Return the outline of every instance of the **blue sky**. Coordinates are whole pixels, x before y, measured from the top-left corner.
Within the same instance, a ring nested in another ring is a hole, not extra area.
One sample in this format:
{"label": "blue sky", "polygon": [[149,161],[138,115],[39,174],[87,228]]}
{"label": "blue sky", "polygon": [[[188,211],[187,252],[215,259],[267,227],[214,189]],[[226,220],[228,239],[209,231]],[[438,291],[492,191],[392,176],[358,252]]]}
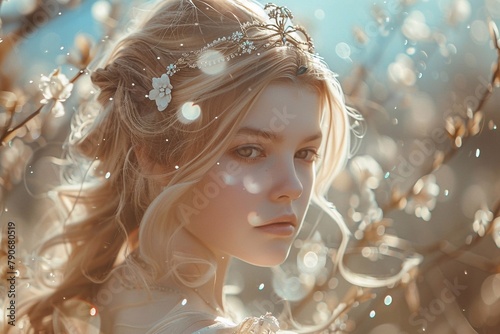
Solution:
{"label": "blue sky", "polygon": [[[394,12],[396,0],[382,1],[372,1],[358,0],[350,1],[328,0],[280,0],[278,4],[288,6],[296,16],[296,22],[307,27],[315,42],[317,50],[327,61],[334,70],[342,75],[347,73],[352,65],[352,61],[366,61],[371,48],[376,47],[377,43],[376,39],[365,48],[360,48],[353,40],[352,32],[355,25],[375,34],[375,27],[370,13],[373,3],[379,4],[388,13]],[[98,0],[86,1],[75,9],[67,10],[61,10],[61,15],[28,38],[16,51],[16,58],[34,69],[36,73],[53,64],[58,56],[66,54],[73,44],[72,40],[77,33],[85,33],[96,37],[100,36],[100,26],[93,21],[91,13],[92,7]],[[419,10],[424,14],[427,24],[433,29],[443,29],[443,10],[451,1],[438,0],[440,1],[420,1],[410,9]],[[447,29],[446,33],[461,52],[460,46],[468,40],[468,33],[466,24],[453,29]],[[10,16],[29,5],[30,0],[5,1],[2,10],[2,16]],[[475,0],[471,5],[473,11],[472,16],[479,15],[484,15],[483,1]],[[391,46],[394,50],[405,47],[404,37],[394,38]],[[342,59],[338,55],[337,50],[350,53],[351,57]],[[54,6],[49,10],[56,10],[60,5],[54,0]],[[387,58],[385,62],[390,62],[394,59]]]}

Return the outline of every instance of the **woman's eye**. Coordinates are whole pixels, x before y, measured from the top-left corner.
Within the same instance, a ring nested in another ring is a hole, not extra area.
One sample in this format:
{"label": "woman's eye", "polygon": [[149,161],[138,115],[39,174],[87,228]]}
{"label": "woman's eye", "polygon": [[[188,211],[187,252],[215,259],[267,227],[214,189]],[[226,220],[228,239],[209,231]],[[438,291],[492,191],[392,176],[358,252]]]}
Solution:
{"label": "woman's eye", "polygon": [[263,156],[263,152],[261,148],[250,146],[246,146],[244,147],[236,148],[234,152],[240,157],[246,159],[254,159]]}
{"label": "woman's eye", "polygon": [[305,150],[298,151],[295,155],[296,158],[301,159],[307,162],[312,162],[316,161],[319,157],[318,153],[313,149],[303,149]]}

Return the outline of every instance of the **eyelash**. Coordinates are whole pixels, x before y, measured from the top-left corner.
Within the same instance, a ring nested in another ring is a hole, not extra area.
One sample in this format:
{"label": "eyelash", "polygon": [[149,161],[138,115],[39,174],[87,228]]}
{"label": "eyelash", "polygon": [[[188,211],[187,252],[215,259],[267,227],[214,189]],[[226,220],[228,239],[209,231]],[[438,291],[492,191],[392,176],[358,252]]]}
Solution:
{"label": "eyelash", "polygon": [[309,163],[315,162],[320,159],[320,155],[318,154],[316,149],[304,149],[300,151],[306,151],[313,155],[308,159],[302,159]]}
{"label": "eyelash", "polygon": [[[232,152],[234,156],[238,159],[243,161],[250,162],[254,161],[261,157],[265,156],[263,153],[264,150],[262,148],[255,146],[242,146],[235,148]],[[309,159],[304,158],[300,158],[303,160],[308,163],[311,163],[316,161],[320,159],[320,155],[318,154],[316,149],[312,149],[311,148],[307,149],[303,149],[296,153],[303,152],[305,151],[312,155]],[[248,149],[261,152],[258,156],[254,157],[247,157],[243,156],[238,152],[241,150],[246,150],[244,149],[249,150]]]}

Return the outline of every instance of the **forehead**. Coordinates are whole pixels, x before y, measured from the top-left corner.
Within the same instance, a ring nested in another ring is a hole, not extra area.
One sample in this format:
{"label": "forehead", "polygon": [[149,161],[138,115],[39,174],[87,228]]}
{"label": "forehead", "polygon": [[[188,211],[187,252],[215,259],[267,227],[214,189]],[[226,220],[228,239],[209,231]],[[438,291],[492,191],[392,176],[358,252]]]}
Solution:
{"label": "forehead", "polygon": [[276,82],[269,85],[264,89],[242,122],[241,127],[249,127],[263,130],[280,131],[313,132],[320,128],[321,110],[320,96],[318,92],[311,87],[291,82]]}

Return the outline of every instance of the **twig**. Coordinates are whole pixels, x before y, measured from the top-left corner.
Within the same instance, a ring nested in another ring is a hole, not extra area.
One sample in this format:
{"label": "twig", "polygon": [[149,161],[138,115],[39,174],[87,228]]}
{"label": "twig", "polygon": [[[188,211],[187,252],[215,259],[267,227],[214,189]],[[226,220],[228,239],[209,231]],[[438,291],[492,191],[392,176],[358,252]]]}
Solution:
{"label": "twig", "polygon": [[458,257],[464,253],[466,249],[470,249],[478,244],[488,236],[493,233],[494,226],[493,221],[496,218],[500,216],[500,200],[495,206],[493,210],[493,217],[492,222],[489,223],[488,227],[483,236],[476,234],[473,238],[470,243],[466,243],[457,248],[450,252],[445,252],[445,249],[441,243],[439,250],[443,253],[432,261],[428,263],[425,267],[423,266],[419,274],[422,275],[427,271],[433,266],[438,265],[448,259],[453,259]]}
{"label": "twig", "polygon": [[[404,199],[409,199],[413,197],[413,188],[418,180],[418,178],[413,185],[414,186],[409,187],[406,192],[398,196],[392,198],[390,202],[385,205],[381,208],[384,214],[389,211],[399,206],[400,201]],[[453,158],[458,150],[459,147],[453,144],[453,145],[444,156],[442,160],[439,164],[435,165],[435,163],[427,167],[422,174],[422,177],[426,175],[430,174],[439,168]],[[493,84],[500,70],[500,66],[497,66],[497,70],[493,74],[489,85],[487,90],[483,94],[481,98],[477,107],[473,113],[474,114],[480,111],[491,96],[493,91]],[[468,133],[463,139],[462,145],[460,147],[464,145],[465,141],[471,137]],[[497,61],[500,65],[500,52]]]}
{"label": "twig", "polygon": [[[441,254],[429,262],[422,266],[418,272],[417,276],[421,277],[430,270],[447,260],[456,259],[465,253],[466,250],[474,247],[487,238],[484,237],[494,233],[495,225],[493,221],[500,216],[500,201],[494,206],[493,213],[493,218],[483,236],[476,234],[471,241],[447,252],[441,241],[427,248],[428,253],[432,253],[439,250]],[[481,98],[477,107],[473,113],[473,115],[482,110],[485,104],[492,95],[495,84],[500,78],[500,47],[497,40],[496,31],[494,31],[493,36],[498,55],[496,68],[492,75],[489,85]],[[403,194],[394,197],[382,208],[384,217],[387,212],[399,207],[400,200],[412,198],[414,194],[413,191],[414,186],[418,180]],[[444,156],[440,162],[436,165],[436,161],[431,165],[422,173],[422,177],[426,175],[430,174],[436,170],[442,165],[446,163],[454,157],[459,148],[457,145],[453,145]],[[486,265],[483,269],[492,268],[488,271],[496,272],[500,264],[492,262]],[[381,303],[383,294],[381,294],[373,300],[376,306]],[[396,289],[404,286],[400,284],[391,289]],[[467,139],[472,136],[468,133],[463,139]],[[490,26],[493,25],[490,21]]]}
{"label": "twig", "polygon": [[[13,128],[9,130],[6,130],[4,134],[2,135],[0,139],[0,143],[4,146],[11,136],[13,134],[18,130],[24,126],[31,120],[35,117],[40,114],[41,111],[45,105],[40,105],[37,110],[32,113]],[[70,83],[74,83],[79,77],[86,73],[86,69],[81,69],[70,81]],[[51,106],[52,110],[53,106]]]}
{"label": "twig", "polygon": [[0,144],[5,145],[7,141],[10,141],[11,134],[14,134],[17,130],[21,128],[28,123],[28,122],[39,114],[45,105],[41,105],[36,111],[31,114],[25,119],[20,123],[12,129],[5,132],[0,139]]}

